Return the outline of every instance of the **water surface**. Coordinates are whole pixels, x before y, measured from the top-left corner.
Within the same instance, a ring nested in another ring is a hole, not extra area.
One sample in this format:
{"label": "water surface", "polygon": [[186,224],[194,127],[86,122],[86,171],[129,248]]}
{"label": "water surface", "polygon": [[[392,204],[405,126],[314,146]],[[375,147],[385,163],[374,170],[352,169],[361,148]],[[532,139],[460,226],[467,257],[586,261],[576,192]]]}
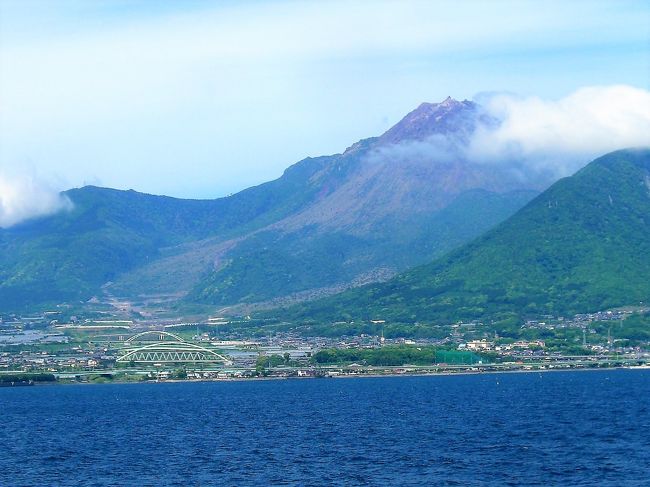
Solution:
{"label": "water surface", "polygon": [[193,486],[224,485],[460,485],[499,486],[503,485],[650,486],[650,370],[615,370],[611,371],[379,378],[23,387],[0,389],[1,426],[0,485]]}

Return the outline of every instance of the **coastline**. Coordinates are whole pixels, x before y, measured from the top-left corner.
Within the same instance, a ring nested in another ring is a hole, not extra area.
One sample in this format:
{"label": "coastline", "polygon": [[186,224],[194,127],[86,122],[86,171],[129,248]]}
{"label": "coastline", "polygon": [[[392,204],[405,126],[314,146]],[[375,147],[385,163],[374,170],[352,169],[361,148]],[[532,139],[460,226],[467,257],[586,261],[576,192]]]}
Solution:
{"label": "coastline", "polygon": [[153,384],[176,383],[213,383],[236,382],[292,380],[335,379],[391,378],[420,377],[486,375],[516,374],[570,372],[585,372],[608,371],[631,370],[650,371],[650,366],[639,366],[599,367],[570,367],[547,369],[522,369],[500,370],[468,370],[433,372],[383,373],[343,374],[315,376],[278,376],[256,377],[241,377],[186,379],[172,379],[137,381],[129,380],[108,380],[99,382],[87,381],[74,381],[34,382],[34,386],[102,385],[123,384]]}

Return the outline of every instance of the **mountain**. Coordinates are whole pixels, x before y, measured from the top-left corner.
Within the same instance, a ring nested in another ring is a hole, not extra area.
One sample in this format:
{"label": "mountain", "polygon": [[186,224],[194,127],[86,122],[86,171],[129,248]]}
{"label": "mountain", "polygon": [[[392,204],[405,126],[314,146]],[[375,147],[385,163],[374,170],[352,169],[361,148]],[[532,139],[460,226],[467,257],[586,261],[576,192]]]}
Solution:
{"label": "mountain", "polygon": [[384,279],[411,266],[425,262],[473,238],[513,213],[547,185],[548,181],[522,181],[506,171],[468,161],[447,151],[444,155],[437,148],[449,145],[449,139],[459,143],[467,138],[482,116],[480,108],[472,102],[448,99],[438,104],[423,104],[380,137],[359,141],[343,153],[322,159],[322,168],[312,174],[305,184],[317,190],[316,197],[304,208],[236,244],[209,274],[193,287],[189,295],[190,300],[224,306],[236,303],[262,302],[292,293],[336,291],[351,284]]}
{"label": "mountain", "polygon": [[100,288],[130,270],[137,269],[164,258],[193,243],[211,238],[224,239],[254,230],[293,212],[310,195],[304,190],[300,174],[289,173],[279,180],[248,189],[230,197],[214,200],[186,200],[90,186],[63,192],[73,205],[73,210],[31,220],[7,229],[0,229],[0,308],[13,310],[53,302],[86,300],[100,292]]}
{"label": "mountain", "polygon": [[359,141],[340,154],[306,159],[288,168],[278,179],[217,200],[185,200],[88,186],[66,192],[74,210],[27,222],[0,232],[0,306],[17,308],[66,301],[82,301],[94,297],[118,296],[130,301],[153,295],[222,307],[254,303],[274,304],[326,294],[368,282],[385,280],[400,271],[428,261],[472,239],[514,213],[551,182],[544,179],[525,178],[505,164],[498,167],[472,162],[459,150],[479,124],[492,123],[474,102],[447,99],[440,103],[424,103],[381,136]]}
{"label": "mountain", "polygon": [[365,287],[289,310],[287,315],[295,319],[315,318],[319,320],[384,319],[406,322],[433,322],[443,324],[464,320],[504,320],[550,314],[556,316],[601,310],[624,305],[637,305],[650,299],[650,149],[631,149],[611,153],[595,160],[572,176],[558,181],[510,218],[475,240],[430,263],[410,270],[385,283]]}

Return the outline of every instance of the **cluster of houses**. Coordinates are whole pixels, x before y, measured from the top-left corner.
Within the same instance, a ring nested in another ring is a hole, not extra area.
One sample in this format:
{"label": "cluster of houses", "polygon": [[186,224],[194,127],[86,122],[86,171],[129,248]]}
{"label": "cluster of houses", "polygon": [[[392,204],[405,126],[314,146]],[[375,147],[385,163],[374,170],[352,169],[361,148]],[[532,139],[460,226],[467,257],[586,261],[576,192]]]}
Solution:
{"label": "cluster of houses", "polygon": [[481,351],[510,352],[516,350],[537,350],[545,348],[545,342],[541,340],[534,340],[528,341],[522,340],[507,344],[502,344],[496,345],[495,342],[484,339],[479,340],[472,340],[458,345],[458,350]]}
{"label": "cluster of houses", "polygon": [[64,354],[59,354],[43,351],[39,351],[23,350],[18,353],[4,352],[0,352],[0,371],[9,371],[13,370],[30,371],[42,371],[55,372],[62,371],[93,370],[110,366],[114,364],[114,358],[102,351],[83,350],[78,347],[73,347]]}
{"label": "cluster of houses", "polygon": [[[521,328],[540,329],[550,330],[566,328],[588,328],[591,322],[622,321],[631,315],[634,311],[627,309],[602,311],[592,313],[578,314],[571,318],[547,316],[540,320],[527,320]],[[645,312],[650,311],[650,308],[635,309],[636,312]]]}

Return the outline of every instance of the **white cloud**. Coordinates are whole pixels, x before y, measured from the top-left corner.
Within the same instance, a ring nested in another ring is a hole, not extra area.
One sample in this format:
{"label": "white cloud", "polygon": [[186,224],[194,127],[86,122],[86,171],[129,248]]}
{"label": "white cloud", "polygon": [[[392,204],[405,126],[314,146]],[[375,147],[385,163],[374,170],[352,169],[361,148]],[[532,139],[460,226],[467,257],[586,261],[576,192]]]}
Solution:
{"label": "white cloud", "polygon": [[0,227],[7,228],[31,218],[52,214],[59,211],[72,209],[71,201],[35,175],[10,173],[0,170]]}
{"label": "white cloud", "polygon": [[518,97],[512,94],[492,95],[482,101],[487,112],[501,122],[497,127],[481,126],[475,134],[466,155],[473,160],[493,163],[521,161],[532,171],[547,171],[557,177],[570,175],[594,157],[619,149],[640,146],[650,146],[650,91],[623,85],[607,86],[583,87],[563,98],[554,101],[541,99],[537,97]]}

